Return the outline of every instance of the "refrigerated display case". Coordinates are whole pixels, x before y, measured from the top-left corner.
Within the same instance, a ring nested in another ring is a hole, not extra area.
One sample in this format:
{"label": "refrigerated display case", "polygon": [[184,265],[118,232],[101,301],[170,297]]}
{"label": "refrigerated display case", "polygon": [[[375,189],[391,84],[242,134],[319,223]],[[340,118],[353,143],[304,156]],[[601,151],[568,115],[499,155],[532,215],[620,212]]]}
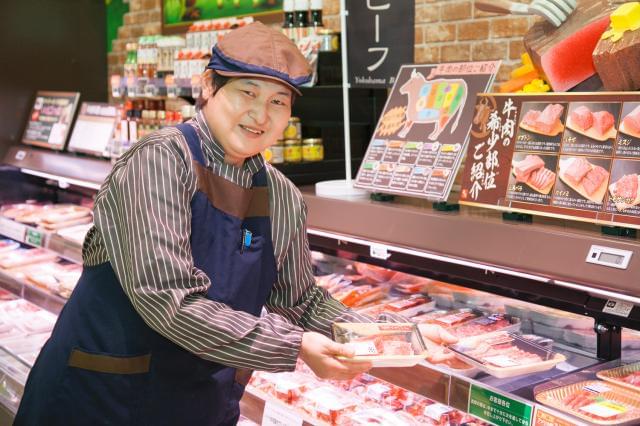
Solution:
{"label": "refrigerated display case", "polygon": [[[531,223],[506,221],[499,213],[464,206],[458,211],[441,212],[424,201],[399,197],[392,203],[324,198],[314,195],[312,188],[303,188],[303,195],[308,208],[308,234],[318,273],[332,273],[330,267],[344,270],[355,262],[383,267],[381,280],[400,272],[411,274],[418,280],[425,279],[448,283],[443,286],[427,286],[421,290],[415,282],[405,282],[405,289],[411,288],[431,298],[433,310],[470,308],[482,315],[501,313],[519,319],[520,330],[554,339],[554,349],[567,359],[550,370],[501,379],[469,368],[454,368],[422,362],[413,367],[373,369],[372,375],[443,405],[481,417],[475,410],[487,401],[501,401],[521,408],[532,424],[545,416],[572,424],[589,423],[585,420],[539,402],[535,395],[545,390],[579,380],[595,380],[598,371],[640,358],[632,349],[640,338],[621,329],[640,330],[640,296],[637,285],[640,274],[640,246],[637,239],[603,235],[597,226],[537,217]],[[15,182],[0,202],[14,202],[26,199],[54,202],[80,202],[93,196],[110,169],[110,162],[23,147],[12,147],[3,161],[15,168],[3,170],[4,182]],[[42,247],[52,251],[66,262],[81,262],[81,244],[52,231],[47,231],[2,217],[0,221],[0,235],[19,241],[24,247]],[[26,359],[0,342],[0,348],[6,355],[0,356],[0,404],[8,419],[16,408],[33,357]],[[56,315],[67,300],[50,289],[35,285],[19,275],[0,270],[0,286]],[[242,402],[244,416],[258,423],[262,420],[264,405],[273,403],[271,396],[250,389]],[[601,252],[621,256],[621,264],[597,262]],[[385,295],[403,300],[410,296],[389,292]]]}

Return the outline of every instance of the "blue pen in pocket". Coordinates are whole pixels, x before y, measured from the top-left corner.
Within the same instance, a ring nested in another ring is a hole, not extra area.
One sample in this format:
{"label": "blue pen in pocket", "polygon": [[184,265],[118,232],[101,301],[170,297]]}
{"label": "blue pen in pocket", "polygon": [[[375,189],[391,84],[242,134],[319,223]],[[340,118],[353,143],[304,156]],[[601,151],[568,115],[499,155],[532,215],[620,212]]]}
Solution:
{"label": "blue pen in pocket", "polygon": [[252,232],[247,229],[243,229],[242,232],[242,237],[240,250],[241,254],[243,252],[245,248],[249,248],[251,244],[252,238]]}

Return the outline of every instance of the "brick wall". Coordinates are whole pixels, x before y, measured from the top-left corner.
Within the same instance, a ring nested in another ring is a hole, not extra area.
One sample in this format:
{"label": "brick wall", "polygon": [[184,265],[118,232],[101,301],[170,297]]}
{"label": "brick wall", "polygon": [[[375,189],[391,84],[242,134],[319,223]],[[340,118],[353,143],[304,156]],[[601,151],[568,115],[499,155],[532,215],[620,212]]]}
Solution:
{"label": "brick wall", "polygon": [[[486,60],[502,59],[503,63],[498,80],[503,81],[507,79],[511,70],[518,64],[520,55],[524,50],[522,43],[522,37],[535,20],[531,17],[500,16],[476,10],[473,6],[473,0],[415,0],[415,62],[420,63],[433,63],[449,61]],[[121,73],[125,57],[125,43],[136,41],[139,36],[161,33],[161,0],[130,0],[130,10],[124,17],[124,25],[119,29],[118,37],[114,42],[113,49],[108,58],[109,74]],[[339,0],[324,0],[324,13],[325,25],[334,29],[340,29],[339,10]]]}

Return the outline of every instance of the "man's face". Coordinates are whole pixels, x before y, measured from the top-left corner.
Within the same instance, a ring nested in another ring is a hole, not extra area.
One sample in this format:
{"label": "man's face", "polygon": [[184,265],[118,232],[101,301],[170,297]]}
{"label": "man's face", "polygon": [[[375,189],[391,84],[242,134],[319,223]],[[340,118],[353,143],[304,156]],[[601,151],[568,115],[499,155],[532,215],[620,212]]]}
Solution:
{"label": "man's face", "polygon": [[286,86],[269,79],[252,78],[236,78],[231,80],[214,94],[213,98],[209,98],[203,109],[204,115],[214,137],[224,149],[226,154],[225,161],[235,165],[240,165],[247,158],[257,154],[274,144],[281,136],[288,123],[291,113],[292,91]]}

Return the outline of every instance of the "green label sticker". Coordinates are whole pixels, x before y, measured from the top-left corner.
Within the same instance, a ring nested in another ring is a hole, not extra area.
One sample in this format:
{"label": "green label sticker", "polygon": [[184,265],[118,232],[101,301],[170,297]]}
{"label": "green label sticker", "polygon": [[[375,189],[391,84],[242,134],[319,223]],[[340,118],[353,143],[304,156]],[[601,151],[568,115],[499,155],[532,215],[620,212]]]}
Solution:
{"label": "green label sticker", "polygon": [[27,244],[30,244],[36,246],[42,246],[44,242],[44,235],[42,232],[32,229],[27,229],[26,236],[25,240]]}
{"label": "green label sticker", "polygon": [[532,418],[533,406],[510,398],[501,394],[482,388],[472,384],[470,392],[468,408],[468,413],[499,426],[530,426]]}

